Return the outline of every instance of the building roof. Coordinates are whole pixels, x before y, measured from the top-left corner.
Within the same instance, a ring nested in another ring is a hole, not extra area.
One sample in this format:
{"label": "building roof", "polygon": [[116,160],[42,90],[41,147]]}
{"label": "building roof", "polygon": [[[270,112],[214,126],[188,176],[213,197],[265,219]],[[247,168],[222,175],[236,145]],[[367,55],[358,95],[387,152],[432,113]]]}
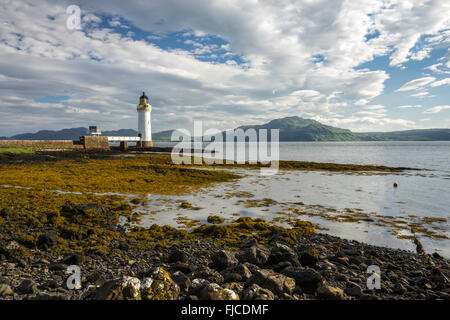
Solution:
{"label": "building roof", "polygon": [[145,92],[143,92],[141,97],[139,98],[146,98],[148,101],[148,98],[145,94]]}

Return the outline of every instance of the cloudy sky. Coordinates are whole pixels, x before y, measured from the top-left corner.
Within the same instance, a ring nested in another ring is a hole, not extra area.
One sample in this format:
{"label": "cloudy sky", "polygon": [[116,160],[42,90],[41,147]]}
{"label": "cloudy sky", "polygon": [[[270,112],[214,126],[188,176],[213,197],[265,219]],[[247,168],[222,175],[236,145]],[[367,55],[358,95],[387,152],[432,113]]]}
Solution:
{"label": "cloudy sky", "polygon": [[[153,106],[152,119],[154,131],[188,127],[193,120],[203,120],[205,126],[226,129],[245,124],[263,123],[276,118],[295,115],[356,131],[383,131],[450,126],[450,2],[446,0],[415,1],[411,0],[387,1],[271,0],[171,0],[19,1],[0,0],[0,136],[46,129],[58,129],[99,124],[101,129],[136,128],[138,96],[145,90]],[[71,5],[78,5],[81,11],[81,29],[68,28],[75,20],[66,10]]]}

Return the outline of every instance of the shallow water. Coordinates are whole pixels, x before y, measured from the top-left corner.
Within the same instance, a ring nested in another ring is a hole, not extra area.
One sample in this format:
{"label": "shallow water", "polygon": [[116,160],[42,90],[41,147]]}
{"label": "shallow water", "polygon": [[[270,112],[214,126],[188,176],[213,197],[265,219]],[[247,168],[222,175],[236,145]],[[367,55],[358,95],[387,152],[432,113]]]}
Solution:
{"label": "shallow water", "polygon": [[[281,142],[280,147],[280,159],[340,163],[367,164],[421,168],[427,170],[406,172],[402,174],[374,174],[368,175],[302,171],[280,171],[276,176],[260,176],[257,170],[234,170],[247,176],[236,182],[218,184],[188,196],[174,197],[150,195],[151,202],[141,210],[154,212],[143,217],[142,224],[147,225],[154,223],[178,226],[176,218],[185,217],[205,222],[208,215],[219,215],[230,220],[234,219],[233,212],[242,216],[261,217],[270,220],[277,217],[284,217],[276,212],[290,212],[292,208],[307,211],[318,211],[322,216],[301,215],[294,218],[312,221],[327,229],[326,233],[377,245],[414,250],[410,239],[398,239],[390,233],[393,229],[388,226],[378,226],[372,222],[338,222],[323,218],[350,210],[354,213],[366,214],[377,219],[381,216],[398,217],[407,221],[411,221],[410,215],[421,217],[436,217],[447,218],[447,222],[437,222],[426,226],[431,230],[438,228],[436,232],[450,237],[448,219],[450,212],[450,170],[449,166],[450,152],[450,142]],[[421,236],[421,241],[429,252],[437,251],[445,256],[450,258],[450,240],[431,240]],[[260,200],[266,198],[272,199],[277,202],[269,206],[248,207],[247,199]],[[184,200],[199,208],[198,210],[180,209],[178,201]],[[393,188],[393,182],[398,182],[399,188]],[[162,146],[174,145],[166,143],[155,145]],[[399,233],[410,235],[408,230]],[[303,205],[295,204],[302,201]],[[278,221],[282,225],[286,222]]]}

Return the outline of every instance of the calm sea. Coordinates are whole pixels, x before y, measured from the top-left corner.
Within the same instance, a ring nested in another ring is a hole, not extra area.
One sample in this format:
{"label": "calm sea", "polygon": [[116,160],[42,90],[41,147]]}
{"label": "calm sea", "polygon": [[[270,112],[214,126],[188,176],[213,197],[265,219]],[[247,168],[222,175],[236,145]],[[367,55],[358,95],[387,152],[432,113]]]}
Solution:
{"label": "calm sea", "polygon": [[[234,212],[245,216],[260,217],[271,219],[277,216],[277,212],[289,210],[295,203],[302,202],[306,206],[333,214],[350,210],[376,217],[381,216],[396,217],[411,222],[410,216],[437,218],[444,218],[448,220],[429,224],[427,228],[437,233],[450,237],[448,221],[450,214],[450,142],[281,142],[279,146],[280,160],[292,160],[339,163],[368,164],[403,167],[420,168],[420,171],[408,171],[404,174],[362,175],[323,172],[281,171],[275,176],[262,177],[256,170],[235,170],[246,176],[237,182],[220,184],[212,187],[202,189],[201,193],[180,197],[174,197],[160,201],[157,195],[148,196],[152,199],[152,209],[161,209],[161,214],[155,214],[148,218],[147,223],[159,223],[177,225],[173,218],[180,217],[180,212],[190,218],[205,222],[208,215],[218,214],[231,219]],[[328,229],[326,232],[342,237],[379,245],[410,250],[415,249],[409,239],[400,239],[392,234],[392,228],[371,223],[335,222],[320,217],[302,216],[301,219],[310,220]],[[436,251],[450,258],[450,240],[437,240],[421,237],[424,247],[431,252]],[[278,202],[267,207],[247,207],[245,195],[255,200],[269,198]],[[181,199],[188,201],[202,209],[196,211],[179,209],[177,205],[172,206],[167,203]],[[174,143],[156,143],[155,146],[170,146]],[[409,231],[396,230],[397,233],[408,235]],[[398,188],[393,188],[393,182],[398,182]],[[415,222],[421,221],[415,218]]]}

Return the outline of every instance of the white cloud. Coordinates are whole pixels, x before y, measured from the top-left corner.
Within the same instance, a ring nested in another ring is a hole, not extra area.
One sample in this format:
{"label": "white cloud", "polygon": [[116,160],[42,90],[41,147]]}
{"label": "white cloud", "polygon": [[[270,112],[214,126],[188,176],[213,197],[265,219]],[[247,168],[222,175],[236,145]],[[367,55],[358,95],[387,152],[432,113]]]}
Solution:
{"label": "white cloud", "polygon": [[398,89],[397,90],[398,92],[415,90],[419,89],[430,83],[434,81],[436,79],[433,77],[422,77],[424,78],[415,79],[408,82]]}
{"label": "white cloud", "polygon": [[447,78],[437,81],[431,83],[430,85],[431,87],[435,87],[445,85],[450,85],[450,78]]}
{"label": "white cloud", "polygon": [[[412,59],[421,59],[449,39],[446,31],[448,2],[435,0],[412,3],[401,1],[265,1],[237,0],[225,2],[204,0],[143,1],[127,2],[117,0],[79,1],[83,16],[81,32],[67,30],[65,8],[71,1],[41,1],[37,3],[4,0],[0,4],[0,21],[8,22],[0,29],[0,99],[2,117],[28,126],[38,117],[37,112],[46,108],[59,109],[54,113],[41,113],[42,121],[35,121],[34,126],[52,123],[57,126],[87,125],[93,121],[105,129],[135,126],[136,96],[143,90],[148,90],[153,107],[155,131],[185,124],[195,118],[202,118],[205,122],[223,127],[263,121],[294,114],[340,120],[339,125],[362,129],[364,124],[373,129],[377,122],[382,128],[401,123],[408,127],[411,123],[388,119],[385,107],[371,105],[371,100],[382,94],[389,75],[387,71],[356,68],[378,56],[390,55],[391,64],[396,66]],[[194,46],[194,50],[164,49],[143,40],[134,40],[135,33],[116,33],[117,27],[125,27],[128,22],[139,29],[152,33],[144,38],[148,40],[162,39],[172,32],[180,31],[185,34],[180,43],[185,40]],[[33,99],[56,95],[70,96],[67,102],[73,110],[62,105],[36,103]],[[224,63],[199,60],[199,56],[218,56],[217,50],[223,50]],[[345,122],[346,109],[354,105],[363,106],[358,116],[350,115],[351,121]],[[26,108],[36,110],[26,118],[18,119],[13,109]],[[204,42],[212,36],[223,39],[226,43],[220,46]],[[418,39],[425,34],[429,37],[426,46],[414,49]],[[0,130],[11,131],[10,125],[0,125]],[[239,56],[243,64],[236,63],[235,55]],[[108,27],[101,27],[102,16]],[[17,95],[21,100],[6,100]]]}
{"label": "white cloud", "polygon": [[397,108],[401,109],[416,108],[420,108],[423,106],[421,105],[404,105],[400,106],[397,106]]}
{"label": "white cloud", "polygon": [[428,114],[438,113],[441,112],[443,110],[450,109],[450,105],[444,105],[440,106],[437,106],[426,110],[421,113]]}

